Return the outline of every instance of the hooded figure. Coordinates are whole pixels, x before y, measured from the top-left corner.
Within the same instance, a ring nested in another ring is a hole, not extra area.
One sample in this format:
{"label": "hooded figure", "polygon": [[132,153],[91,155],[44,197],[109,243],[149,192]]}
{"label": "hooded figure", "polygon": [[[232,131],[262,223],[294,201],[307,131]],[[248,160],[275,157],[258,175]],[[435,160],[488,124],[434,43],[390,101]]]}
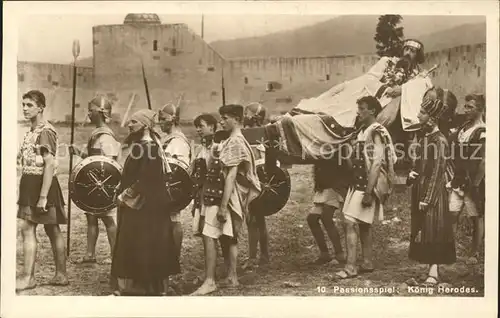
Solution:
{"label": "hooded figure", "polygon": [[160,295],[167,293],[169,276],[180,272],[179,261],[173,239],[172,223],[169,214],[165,212],[167,206],[164,176],[168,169],[158,136],[153,129],[155,123],[156,113],[150,110],[144,109],[132,115],[127,123],[131,135],[127,137],[131,151],[124,164],[121,183],[117,192],[118,214],[118,228],[111,273],[118,281],[115,295]]}

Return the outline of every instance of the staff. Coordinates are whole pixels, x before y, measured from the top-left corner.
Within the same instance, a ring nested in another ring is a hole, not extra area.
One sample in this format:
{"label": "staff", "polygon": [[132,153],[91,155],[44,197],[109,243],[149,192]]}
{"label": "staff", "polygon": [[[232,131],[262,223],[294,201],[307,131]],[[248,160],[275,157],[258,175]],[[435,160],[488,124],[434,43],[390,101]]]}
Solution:
{"label": "staff", "polygon": [[222,66],[221,71],[222,69],[221,75],[221,79],[222,95],[222,101],[223,105],[226,105],[225,87],[224,82],[224,69]]}
{"label": "staff", "polygon": [[[73,68],[73,84],[72,105],[71,126],[71,130],[70,145],[74,144],[75,115],[76,95],[76,79],[77,75],[76,62],[80,52],[80,45],[78,40],[74,40],[73,43],[72,51],[74,59]],[[71,216],[71,190],[68,193],[68,219],[67,242],[67,255],[70,256],[70,250]],[[71,175],[73,168],[73,155],[71,154],[69,158],[69,175]],[[68,178],[68,189],[70,189],[70,182],[71,178]]]}
{"label": "staff", "polygon": [[148,109],[152,110],[152,107],[150,97],[147,80],[145,73],[144,64],[142,59],[141,58],[141,63],[143,79],[145,87],[146,94],[148,105]]}

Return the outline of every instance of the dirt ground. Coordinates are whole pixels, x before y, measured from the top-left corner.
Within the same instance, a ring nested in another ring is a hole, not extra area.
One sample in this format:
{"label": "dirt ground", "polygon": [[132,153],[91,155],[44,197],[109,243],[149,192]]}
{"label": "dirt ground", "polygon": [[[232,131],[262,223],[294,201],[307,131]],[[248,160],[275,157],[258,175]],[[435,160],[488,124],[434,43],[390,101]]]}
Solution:
{"label": "dirt ground", "polygon": [[[377,268],[374,272],[343,281],[334,281],[333,274],[341,267],[329,264],[321,266],[308,265],[319,253],[307,224],[306,217],[312,206],[312,166],[293,166],[290,171],[292,186],[291,197],[283,210],[267,218],[270,240],[271,261],[269,265],[246,272],[240,271],[241,288],[221,289],[212,295],[227,296],[344,296],[348,295],[425,296],[484,296],[484,259],[482,255],[478,265],[466,265],[463,260],[470,242],[470,225],[462,218],[456,245],[459,259],[456,264],[441,267],[441,279],[456,289],[437,292],[411,290],[405,282],[412,277],[419,281],[425,279],[426,267],[409,260],[408,255],[410,221],[409,202],[409,189],[398,185],[385,206],[387,224],[380,223],[374,224],[374,263]],[[88,265],[74,264],[86,254],[86,221],[84,213],[73,205],[71,219],[71,234],[70,257],[67,263],[70,286],[58,287],[46,285],[54,272],[54,264],[49,241],[41,225],[37,231],[39,243],[36,270],[38,288],[21,293],[25,295],[82,295],[95,296],[110,295],[109,283],[110,265],[104,262],[111,258],[104,225],[100,224],[100,234],[97,246],[97,264]],[[204,276],[204,261],[202,239],[192,236],[190,206],[182,214],[184,233],[181,262],[182,274],[174,278],[177,293],[184,295],[189,294],[199,286]],[[59,180],[63,188],[63,193],[67,195],[68,173],[68,159],[60,158]],[[75,138],[76,143],[84,144],[92,127],[77,127]],[[18,231],[17,246],[17,276],[22,273],[22,238]],[[58,127],[59,143],[69,143],[70,135],[68,127]],[[244,232],[239,244],[240,264],[247,256],[247,243]],[[187,136],[193,136],[193,127],[186,127]],[[67,226],[62,226],[63,236],[67,236]],[[475,289],[473,293],[464,291],[462,287]],[[222,255],[219,259],[218,274],[222,266]],[[342,290],[342,288],[367,287],[362,289]],[[21,139],[26,128],[20,128],[19,135]],[[125,132],[122,128],[119,133],[122,138]],[[337,225],[341,227],[336,214]]]}

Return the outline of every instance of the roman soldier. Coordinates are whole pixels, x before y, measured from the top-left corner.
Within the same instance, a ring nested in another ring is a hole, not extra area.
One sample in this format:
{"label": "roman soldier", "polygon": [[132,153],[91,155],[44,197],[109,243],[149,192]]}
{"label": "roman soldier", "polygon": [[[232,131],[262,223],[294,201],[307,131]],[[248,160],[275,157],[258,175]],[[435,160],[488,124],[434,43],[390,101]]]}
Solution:
{"label": "roman soldier", "polygon": [[24,137],[18,157],[22,172],[19,188],[18,208],[17,219],[18,217],[23,240],[24,272],[16,282],[16,291],[32,289],[38,285],[35,279],[35,266],[38,243],[36,236],[37,225],[43,224],[51,245],[55,264],[55,276],[49,281],[49,285],[63,286],[69,284],[66,271],[66,264],[65,243],[59,226],[67,223],[67,217],[64,207],[65,203],[57,175],[57,160],[58,136],[54,127],[43,118],[43,113],[46,107],[46,101],[43,93],[33,89],[22,96],[22,104],[24,117],[30,122],[30,128]]}
{"label": "roman soldier", "polygon": [[[252,209],[253,205],[250,205],[249,214],[247,220],[248,232],[249,256],[241,268],[246,269],[251,269],[257,265],[257,248],[260,243],[260,255],[259,264],[262,265],[269,263],[269,236],[265,220],[264,211],[256,211]],[[245,107],[244,114],[244,128],[262,127],[266,118],[266,108],[260,103],[251,103]],[[263,144],[251,145],[256,161],[257,169],[261,170],[265,168],[265,148]]]}
{"label": "roman soldier", "polygon": [[467,214],[473,221],[474,227],[472,245],[467,263],[472,264],[477,263],[479,250],[484,234],[485,200],[485,165],[486,125],[483,118],[485,113],[485,100],[484,95],[478,94],[470,94],[465,97],[466,104],[464,108],[467,119],[466,123],[450,136],[450,143],[454,150],[453,154],[455,171],[453,180],[446,185],[450,192],[449,203],[449,208],[454,220],[454,227],[455,233],[459,215],[465,208]]}
{"label": "roman soldier", "polygon": [[248,215],[249,204],[260,195],[261,188],[256,169],[255,159],[251,147],[241,132],[243,121],[243,105],[226,105],[219,108],[222,128],[229,133],[229,137],[218,145],[214,150],[208,163],[208,169],[202,207],[205,217],[202,233],[204,237],[205,260],[206,274],[204,283],[192,295],[205,295],[213,292],[218,289],[215,280],[216,259],[217,255],[215,245],[216,240],[220,240],[223,253],[228,269],[227,283],[232,286],[238,286],[237,267],[238,249],[237,245],[242,225]]}
{"label": "roman soldier", "polygon": [[[186,170],[190,167],[191,161],[191,148],[190,143],[182,131],[180,125],[180,108],[172,104],[166,104],[158,111],[158,121],[161,128],[162,132],[167,134],[162,141],[162,146],[166,156],[176,159],[183,165]],[[179,255],[181,250],[183,236],[180,212],[176,210],[174,211],[169,211],[172,220],[174,236],[174,241],[177,247]]]}
{"label": "roman soldier", "polygon": [[192,210],[193,220],[193,231],[195,236],[203,237],[202,236],[204,221],[204,211],[201,210],[203,199],[203,191],[208,171],[208,164],[210,159],[211,149],[214,144],[213,140],[217,127],[217,121],[215,117],[210,114],[205,113],[196,117],[194,121],[194,125],[201,140],[201,144],[195,156],[192,166],[193,166],[191,176],[193,180],[193,206]]}
{"label": "roman soldier", "polygon": [[[358,99],[358,120],[361,125],[361,129],[354,144],[354,149],[348,162],[353,172],[354,177],[351,183],[344,202],[343,211],[345,221],[347,258],[345,268],[336,273],[336,278],[343,279],[356,276],[360,273],[374,271],[374,266],[372,260],[372,225],[378,215],[378,220],[383,220],[383,205],[392,191],[392,186],[394,178],[394,164],[397,159],[391,137],[385,127],[375,120],[382,106],[374,96],[368,96]],[[363,258],[363,263],[358,270],[356,263],[358,235],[355,226],[359,226],[359,238],[361,243]]]}
{"label": "roman soldier", "polygon": [[[121,146],[117,139],[115,134],[111,128],[106,124],[111,120],[112,104],[111,100],[103,95],[96,95],[88,104],[88,117],[93,125],[96,127],[92,132],[89,138],[86,151],[81,151],[73,145],[70,149],[73,154],[83,158],[91,156],[105,156],[117,161],[121,151]],[[95,255],[96,245],[99,233],[98,222],[99,218],[104,223],[106,230],[111,253],[114,249],[116,233],[116,224],[114,219],[115,209],[103,213],[93,214],[85,212],[87,220],[87,253],[80,263],[96,263],[96,257]]]}

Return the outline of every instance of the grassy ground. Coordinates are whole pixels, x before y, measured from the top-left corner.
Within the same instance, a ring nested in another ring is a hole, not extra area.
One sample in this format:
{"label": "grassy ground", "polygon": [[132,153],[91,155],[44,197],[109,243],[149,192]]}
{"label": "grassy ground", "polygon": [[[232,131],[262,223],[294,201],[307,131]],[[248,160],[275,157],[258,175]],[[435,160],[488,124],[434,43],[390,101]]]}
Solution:
{"label": "grassy ground", "polygon": [[[409,260],[408,256],[410,218],[409,211],[409,190],[398,186],[385,207],[387,220],[397,216],[402,222],[379,223],[374,226],[374,259],[376,270],[375,272],[340,282],[332,280],[332,276],[339,268],[329,264],[322,266],[312,266],[307,264],[316,258],[318,251],[307,225],[306,216],[311,207],[312,189],[311,166],[295,166],[291,169],[292,187],[291,197],[285,208],[277,214],[267,218],[270,235],[271,262],[268,266],[240,274],[241,288],[235,289],[221,289],[213,295],[233,296],[242,295],[254,296],[277,295],[309,296],[318,295],[345,295],[337,291],[338,288],[355,287],[393,287],[397,291],[385,293],[385,295],[417,295],[409,290],[404,282],[413,277],[418,280],[425,276],[425,267]],[[102,262],[109,258],[109,249],[103,224],[100,224],[100,234],[97,247],[97,256],[98,264],[90,265],[75,264],[74,261],[83,257],[86,249],[86,222],[84,214],[73,205],[71,220],[71,253],[68,262],[68,273],[71,284],[65,287],[56,287],[45,285],[53,275],[54,265],[49,241],[41,226],[38,230],[39,244],[36,273],[39,288],[22,293],[28,295],[106,295],[111,292],[108,284],[110,265]],[[181,262],[183,272],[177,279],[179,293],[186,294],[192,292],[202,282],[204,265],[203,248],[200,238],[192,236],[190,210],[188,206],[182,215],[184,238]],[[447,295],[464,296],[483,296],[484,284],[484,258],[480,257],[480,264],[472,266],[465,265],[460,259],[455,265],[445,266],[441,269],[442,280],[458,288],[463,286],[475,288],[479,292],[472,294],[458,291]],[[457,252],[459,257],[465,255],[464,247],[469,246],[471,238],[466,234],[468,226],[461,226],[457,241]],[[67,196],[68,160],[60,157],[59,179],[63,189],[63,193]],[[78,127],[75,136],[75,142],[84,144],[92,127]],[[22,272],[22,240],[18,232],[17,247],[17,272],[19,276]],[[68,127],[58,127],[60,143],[68,143],[70,134]],[[247,242],[244,234],[240,242],[240,261],[247,256]],[[187,135],[193,136],[193,127],[186,127]],[[373,295],[357,291],[348,295]],[[62,230],[66,238],[67,227],[63,225]],[[122,138],[125,132],[121,130],[119,134]],[[21,128],[20,135],[24,132],[26,128]],[[222,266],[222,257],[218,260]]]}

